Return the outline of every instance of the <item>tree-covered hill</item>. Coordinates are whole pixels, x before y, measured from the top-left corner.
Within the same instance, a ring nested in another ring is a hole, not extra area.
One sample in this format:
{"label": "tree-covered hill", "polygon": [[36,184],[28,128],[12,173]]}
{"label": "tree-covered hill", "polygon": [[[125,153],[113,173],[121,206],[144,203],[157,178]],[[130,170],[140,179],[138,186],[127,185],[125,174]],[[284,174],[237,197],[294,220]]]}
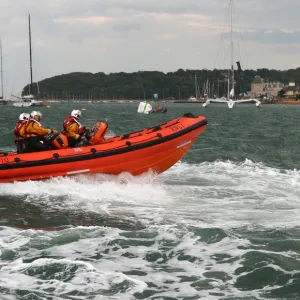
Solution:
{"label": "tree-covered hill", "polygon": [[[123,72],[106,74],[102,72],[96,73],[89,73],[77,72],[60,75],[45,79],[39,82],[39,86],[42,98],[55,99],[151,99],[154,93],[158,93],[160,99],[187,99],[191,96],[195,96],[195,74],[197,79],[196,81],[199,87],[199,91],[202,97],[205,90],[205,84],[208,80],[210,84],[210,89],[212,93],[221,96],[227,93],[227,77],[228,70],[187,70],[179,69],[178,71],[165,73],[157,71],[140,71],[132,73],[125,73]],[[291,80],[300,83],[300,68],[287,70],[283,71],[263,68],[255,70],[243,70],[244,91],[250,91],[251,83],[255,75],[259,75],[263,78],[265,82],[278,81],[286,84]],[[236,83],[236,93],[242,92],[240,78],[238,71],[235,72]],[[24,87],[22,94],[28,94],[29,90],[29,85]],[[36,84],[33,84],[32,91],[36,93]]]}

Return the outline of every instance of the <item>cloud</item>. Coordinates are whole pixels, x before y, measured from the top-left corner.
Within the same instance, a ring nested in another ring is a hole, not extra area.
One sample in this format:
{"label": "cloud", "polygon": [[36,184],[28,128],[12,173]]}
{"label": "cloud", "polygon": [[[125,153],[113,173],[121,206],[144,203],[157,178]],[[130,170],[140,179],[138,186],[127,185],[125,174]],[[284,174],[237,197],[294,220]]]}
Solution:
{"label": "cloud", "polygon": [[[228,9],[229,0],[187,0],[183,1],[165,0],[51,0],[28,0],[24,1],[14,0],[0,0],[0,35],[2,42],[6,94],[10,94],[12,90],[19,91],[29,82],[28,49],[28,13],[31,14],[34,80],[40,80],[51,76],[74,71],[99,72],[109,72],[147,70],[173,71],[178,68],[211,69],[215,67],[228,67],[229,52]],[[283,1],[265,0],[234,0],[234,19],[235,57],[239,57],[238,53],[243,43],[243,51],[247,53],[247,66],[252,69],[264,67],[287,69],[298,61],[299,45],[299,22],[300,0]],[[221,62],[216,66],[215,62],[219,52],[223,52]],[[245,67],[246,60],[242,60]]]}
{"label": "cloud", "polygon": [[163,40],[169,40],[176,39],[177,35],[175,34],[161,34],[157,35],[157,38]]}
{"label": "cloud", "polygon": [[245,38],[254,41],[258,43],[267,44],[293,44],[297,43],[300,39],[300,30],[275,29],[261,29],[253,32],[245,33],[244,34]]}
{"label": "cloud", "polygon": [[[295,55],[299,55],[300,51],[300,42],[296,42],[295,44],[289,45],[283,44],[285,45],[275,45],[274,50],[277,53],[281,55],[282,53]],[[296,59],[293,64],[289,67],[292,68],[296,68],[300,67],[299,64],[299,63]]]}
{"label": "cloud", "polygon": [[70,24],[75,23],[82,23],[101,24],[106,24],[111,22],[113,18],[101,16],[93,16],[91,17],[80,17],[82,18],[76,17],[72,17],[60,18],[54,19],[54,22],[57,23],[66,23]]}
{"label": "cloud", "polygon": [[125,31],[140,30],[141,26],[140,24],[134,23],[130,23],[121,22],[114,24],[112,28],[117,31]]}

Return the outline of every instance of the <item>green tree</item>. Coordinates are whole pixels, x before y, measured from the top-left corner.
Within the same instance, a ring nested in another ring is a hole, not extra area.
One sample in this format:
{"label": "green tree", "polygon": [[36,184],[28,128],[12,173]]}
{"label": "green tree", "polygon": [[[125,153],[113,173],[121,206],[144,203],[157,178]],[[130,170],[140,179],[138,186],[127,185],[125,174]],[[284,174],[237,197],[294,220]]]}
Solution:
{"label": "green tree", "polygon": [[277,95],[279,98],[283,98],[285,93],[283,89],[281,89],[280,92],[279,90]]}
{"label": "green tree", "polygon": [[[125,99],[144,99],[142,98],[151,99],[154,92],[158,93],[160,98],[177,99],[181,98],[187,100],[189,96],[195,95],[195,80],[202,96],[204,84],[208,81],[210,82],[211,93],[220,95],[227,95],[227,77],[228,70],[224,69],[217,70],[197,69],[178,69],[177,71],[164,73],[159,71],[141,71],[130,73],[121,72],[106,74],[102,72],[95,73],[83,72],[76,72],[58,75],[50,78],[47,78],[39,82],[39,86],[42,97],[50,99],[52,98],[69,100],[76,99]],[[271,82],[277,81],[287,84],[291,79],[300,84],[300,68],[282,71],[278,70],[262,68],[257,70],[248,69],[243,71],[235,76],[236,80],[235,90],[238,94],[241,90],[241,81],[243,81],[244,91],[250,91],[251,87],[251,83],[255,75],[259,75],[265,80]],[[29,84],[23,88],[23,95],[29,93]],[[284,98],[284,91],[282,90],[277,93],[279,98]],[[33,83],[31,91],[36,92],[37,83]]]}

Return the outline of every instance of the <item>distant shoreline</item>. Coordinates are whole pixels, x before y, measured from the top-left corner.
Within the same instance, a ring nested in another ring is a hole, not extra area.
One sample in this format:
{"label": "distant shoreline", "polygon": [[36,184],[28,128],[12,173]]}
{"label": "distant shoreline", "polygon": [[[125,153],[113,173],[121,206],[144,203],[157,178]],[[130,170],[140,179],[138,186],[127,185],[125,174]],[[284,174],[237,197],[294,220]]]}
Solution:
{"label": "distant shoreline", "polygon": [[[135,100],[137,99],[122,100],[118,99],[119,100],[110,99],[96,100],[78,99],[80,100],[71,99],[67,100],[47,99],[42,99],[41,100],[46,102],[44,103],[117,103],[134,103],[145,102],[143,101],[156,105],[154,104],[165,103],[170,103],[197,104],[201,104],[205,103],[206,100],[192,100],[194,101],[186,100],[162,100],[144,99]],[[268,105],[272,104],[281,105],[300,105],[300,101],[294,100],[285,100],[273,102],[266,102],[262,100],[262,102],[261,100],[262,105]],[[15,102],[16,101],[7,100],[7,104],[11,104]]]}
{"label": "distant shoreline", "polygon": [[281,105],[289,104],[296,105],[300,105],[300,101],[294,100],[282,100],[284,101],[276,102],[276,104],[283,104]]}
{"label": "distant shoreline", "polygon": [[[137,103],[145,101],[151,103],[151,104],[164,103],[174,103],[201,104],[205,103],[205,100],[192,101],[186,100],[154,100],[138,100],[134,99],[128,100],[114,100],[110,99],[100,100],[83,100],[85,99],[79,100],[63,100],[45,99],[43,100],[47,103],[80,103],[84,102],[85,103]],[[294,100],[281,100],[283,101],[273,102],[263,102],[262,100],[262,105],[268,105],[272,104],[281,105],[300,105],[300,101]]]}

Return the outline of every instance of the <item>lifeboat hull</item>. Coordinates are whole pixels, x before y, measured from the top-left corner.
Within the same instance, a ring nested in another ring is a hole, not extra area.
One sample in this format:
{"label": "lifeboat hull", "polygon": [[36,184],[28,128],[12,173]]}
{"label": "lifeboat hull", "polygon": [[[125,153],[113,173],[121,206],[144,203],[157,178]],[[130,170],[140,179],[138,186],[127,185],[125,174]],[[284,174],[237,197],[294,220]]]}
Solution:
{"label": "lifeboat hull", "polygon": [[115,175],[125,172],[135,175],[139,175],[146,172],[151,171],[159,174],[165,171],[171,167],[184,156],[200,134],[204,131],[207,125],[207,121],[205,117],[201,116],[194,116],[191,114],[185,114],[184,116],[152,128],[141,130],[133,133],[106,139],[104,143],[96,145],[39,152],[19,154],[15,153],[8,153],[0,155],[0,183],[8,182],[32,180],[38,180],[60,176],[72,176],[77,174],[94,173],[99,173]]}

